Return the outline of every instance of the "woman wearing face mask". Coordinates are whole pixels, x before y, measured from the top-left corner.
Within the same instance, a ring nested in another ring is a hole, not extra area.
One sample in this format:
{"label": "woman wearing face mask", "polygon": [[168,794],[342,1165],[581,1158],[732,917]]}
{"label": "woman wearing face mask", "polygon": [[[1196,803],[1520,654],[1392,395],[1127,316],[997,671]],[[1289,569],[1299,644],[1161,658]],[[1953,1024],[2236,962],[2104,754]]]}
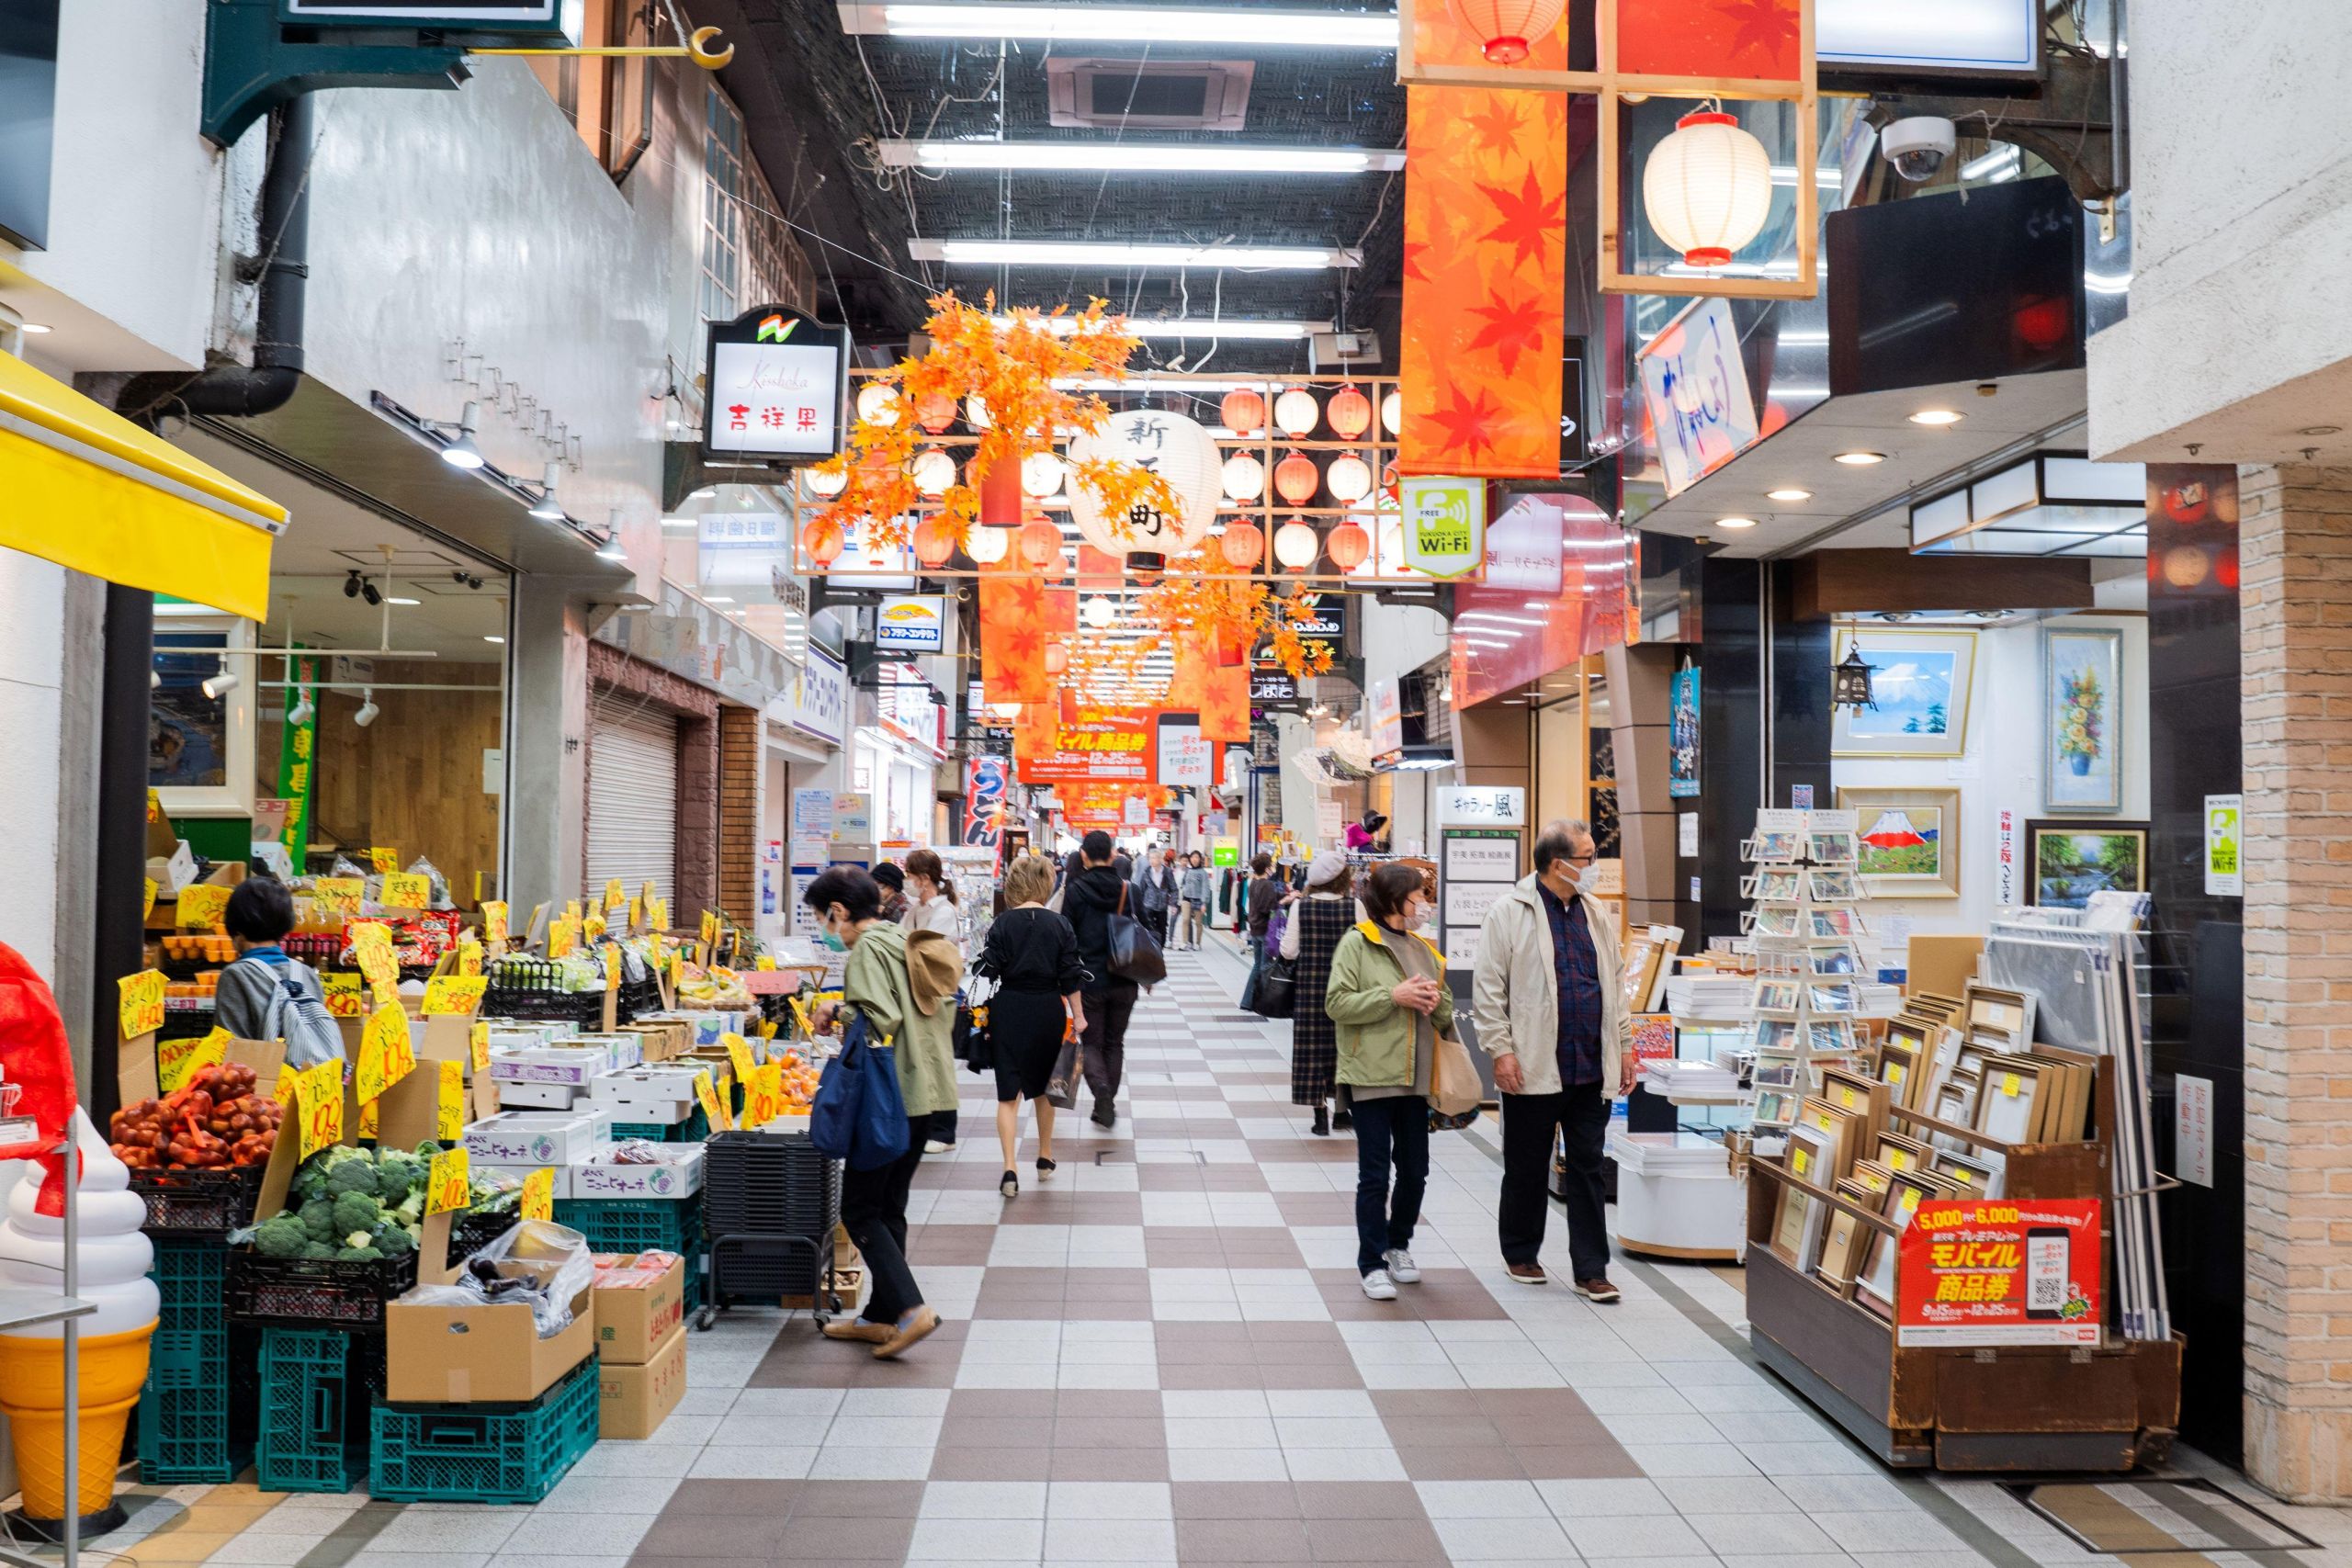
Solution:
{"label": "woman wearing face mask", "polygon": [[1363,903],[1372,917],[1351,929],[1334,953],[1323,1007],[1338,1031],[1338,1082],[1349,1086],[1358,1151],[1356,1215],[1362,1289],[1374,1301],[1395,1300],[1398,1284],[1418,1283],[1421,1276],[1409,1252],[1429,1169],[1429,1104],[1437,1038],[1452,1030],[1453,1010],[1439,951],[1418,933],[1428,896],[1423,873],[1410,864],[1389,863],[1374,870],[1362,887]]}
{"label": "woman wearing face mask", "polygon": [[854,1008],[868,1025],[870,1043],[891,1056],[909,1122],[907,1152],[896,1161],[870,1170],[843,1169],[840,1219],[865,1258],[872,1287],[862,1314],[856,1319],[835,1318],[822,1327],[827,1337],[871,1344],[876,1358],[894,1357],[933,1333],[940,1319],[926,1303],[905,1259],[908,1204],[912,1175],[923,1157],[923,1131],[932,1113],[956,1105],[951,1038],[955,1011],[952,1000],[961,966],[951,947],[931,932],[910,933],[880,918],[882,894],[875,879],[858,868],[836,866],[820,874],[807,888],[803,901],[818,915],[826,935],[849,947],[842,1003],[820,1005],[813,1021],[820,1031],[830,1027],[838,1007]]}

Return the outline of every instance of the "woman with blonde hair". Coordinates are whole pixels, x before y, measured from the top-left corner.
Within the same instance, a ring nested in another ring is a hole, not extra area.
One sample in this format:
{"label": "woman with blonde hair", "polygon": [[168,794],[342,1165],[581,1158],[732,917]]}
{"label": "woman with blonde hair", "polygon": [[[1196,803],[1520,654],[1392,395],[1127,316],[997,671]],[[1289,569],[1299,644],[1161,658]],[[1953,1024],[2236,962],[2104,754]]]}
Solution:
{"label": "woman with blonde hair", "polygon": [[1037,1175],[1043,1179],[1057,1168],[1052,1153],[1055,1106],[1045,1095],[1069,1031],[1081,1026],[1083,977],[1074,928],[1063,915],[1044,906],[1054,881],[1051,863],[1037,855],[1025,855],[1008,869],[1002,887],[1007,910],[991,923],[974,972],[995,980],[998,987],[987,1002],[989,1047],[993,1056],[998,1095],[997,1128],[1004,1159],[999,1190],[1007,1199],[1018,1194],[1019,1101],[1025,1097],[1035,1109],[1038,1133]]}

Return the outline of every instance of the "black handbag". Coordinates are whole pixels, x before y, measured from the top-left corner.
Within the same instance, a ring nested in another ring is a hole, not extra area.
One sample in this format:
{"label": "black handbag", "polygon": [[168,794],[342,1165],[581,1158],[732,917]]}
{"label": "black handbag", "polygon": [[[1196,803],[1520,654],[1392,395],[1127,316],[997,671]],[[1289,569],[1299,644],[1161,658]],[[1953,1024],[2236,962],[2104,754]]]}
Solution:
{"label": "black handbag", "polygon": [[1160,944],[1138,921],[1124,913],[1127,889],[1122,886],[1118,908],[1108,917],[1109,967],[1114,976],[1146,987],[1157,985],[1166,978],[1166,966]]}
{"label": "black handbag", "polygon": [[1258,973],[1252,1000],[1252,1011],[1271,1020],[1291,1020],[1295,1015],[1295,961],[1278,955],[1267,960]]}
{"label": "black handbag", "polygon": [[993,1043],[989,1026],[989,1008],[986,1002],[958,1005],[954,1029],[954,1055],[977,1075],[993,1071],[994,1062]]}

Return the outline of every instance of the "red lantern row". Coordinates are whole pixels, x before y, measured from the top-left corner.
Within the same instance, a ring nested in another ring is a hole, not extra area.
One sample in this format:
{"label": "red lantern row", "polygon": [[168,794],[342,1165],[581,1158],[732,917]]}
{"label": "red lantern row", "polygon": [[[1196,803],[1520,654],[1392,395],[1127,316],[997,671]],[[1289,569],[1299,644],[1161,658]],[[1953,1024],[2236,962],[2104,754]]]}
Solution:
{"label": "red lantern row", "polygon": [[[1328,404],[1318,408],[1312,392],[1297,386],[1283,391],[1275,399],[1272,409],[1272,425],[1294,438],[1304,438],[1324,422],[1343,440],[1354,440],[1370,429],[1374,409],[1368,397],[1351,384],[1333,394]],[[1251,434],[1266,426],[1269,412],[1265,398],[1255,389],[1244,388],[1228,392],[1220,403],[1220,416],[1225,426],[1238,434]]]}

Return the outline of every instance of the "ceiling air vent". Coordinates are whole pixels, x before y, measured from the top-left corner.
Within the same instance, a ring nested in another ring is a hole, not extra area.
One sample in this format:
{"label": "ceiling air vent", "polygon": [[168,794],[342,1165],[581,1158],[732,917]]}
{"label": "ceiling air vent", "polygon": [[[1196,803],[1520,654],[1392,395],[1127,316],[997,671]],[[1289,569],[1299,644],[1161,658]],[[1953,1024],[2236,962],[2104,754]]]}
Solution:
{"label": "ceiling air vent", "polygon": [[1241,130],[1254,67],[1251,62],[1148,62],[1127,59],[1056,57],[1046,62],[1050,98],[1050,123],[1057,127],[1125,128],[1131,130]]}

